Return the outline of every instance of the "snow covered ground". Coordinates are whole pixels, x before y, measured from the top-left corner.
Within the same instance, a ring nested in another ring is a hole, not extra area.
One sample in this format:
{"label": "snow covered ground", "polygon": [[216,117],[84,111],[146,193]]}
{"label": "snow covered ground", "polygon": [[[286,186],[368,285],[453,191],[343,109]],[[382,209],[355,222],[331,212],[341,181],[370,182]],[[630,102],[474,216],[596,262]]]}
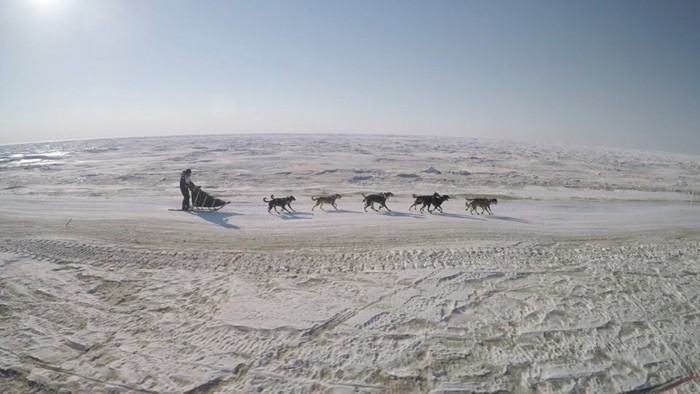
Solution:
{"label": "snow covered ground", "polygon": [[[172,393],[291,392],[653,392],[673,383],[680,393],[700,392],[700,203],[700,157],[679,154],[465,139],[371,136],[266,135],[121,139],[0,146],[0,388],[3,393],[48,392]],[[193,181],[215,196],[232,202],[220,211],[196,213],[167,211],[180,206],[179,171],[192,167]],[[409,211],[412,194],[450,194],[442,215]],[[364,212],[361,193],[394,192],[387,204],[392,212]],[[465,197],[498,197],[492,217],[465,212]],[[269,214],[262,197],[295,195],[292,214]],[[339,193],[338,209],[312,210],[312,195]]]}

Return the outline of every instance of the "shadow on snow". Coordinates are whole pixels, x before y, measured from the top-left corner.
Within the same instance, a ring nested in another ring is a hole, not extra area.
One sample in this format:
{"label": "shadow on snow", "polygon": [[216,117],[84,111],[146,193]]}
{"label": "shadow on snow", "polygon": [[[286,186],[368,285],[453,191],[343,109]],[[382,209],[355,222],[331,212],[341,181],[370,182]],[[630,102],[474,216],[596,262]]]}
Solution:
{"label": "shadow on snow", "polygon": [[[349,213],[358,214],[363,212],[357,211],[352,211],[340,209],[338,210],[324,210],[322,209],[320,210],[326,213]],[[319,212],[317,211],[312,211],[315,212]]]}
{"label": "shadow on snow", "polygon": [[436,215],[460,219],[465,219],[483,221],[486,219],[472,215],[458,214],[447,213],[443,213],[441,214],[436,214]]}
{"label": "shadow on snow", "polygon": [[241,215],[236,213],[215,211],[216,212],[202,211],[190,211],[190,213],[199,217],[207,221],[225,228],[234,229],[239,229],[239,227],[232,224],[228,222],[228,218],[232,216],[236,216]]}
{"label": "shadow on snow", "polygon": [[298,219],[311,219],[312,214],[311,213],[299,212],[286,212],[282,211],[277,214],[279,217],[285,220]]}
{"label": "shadow on snow", "polygon": [[422,214],[418,214],[410,213],[393,211],[389,212],[384,212],[376,211],[379,213],[385,216],[400,217],[407,217],[419,219],[422,219],[426,216]]}
{"label": "shadow on snow", "polygon": [[493,219],[506,221],[520,223],[529,224],[532,222],[531,221],[523,219],[516,218],[503,216],[490,216],[487,218]]}

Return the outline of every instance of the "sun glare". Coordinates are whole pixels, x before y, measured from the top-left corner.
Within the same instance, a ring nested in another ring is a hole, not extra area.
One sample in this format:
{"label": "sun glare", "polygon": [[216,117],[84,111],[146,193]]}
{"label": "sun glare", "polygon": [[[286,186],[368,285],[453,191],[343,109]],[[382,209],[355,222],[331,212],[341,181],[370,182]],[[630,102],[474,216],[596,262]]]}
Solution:
{"label": "sun glare", "polygon": [[48,10],[56,8],[62,3],[65,1],[61,0],[30,0],[29,2],[31,3],[33,7],[42,10]]}

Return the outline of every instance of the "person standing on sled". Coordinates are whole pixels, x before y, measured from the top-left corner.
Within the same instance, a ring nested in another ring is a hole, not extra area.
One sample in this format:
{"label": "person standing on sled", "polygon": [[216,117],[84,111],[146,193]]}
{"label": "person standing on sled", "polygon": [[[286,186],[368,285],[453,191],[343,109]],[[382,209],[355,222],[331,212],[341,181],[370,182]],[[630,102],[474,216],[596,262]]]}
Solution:
{"label": "person standing on sled", "polygon": [[180,182],[180,189],[183,196],[182,206],[182,210],[190,210],[190,190],[194,190],[195,186],[191,179],[191,175],[192,171],[188,168],[181,173]]}

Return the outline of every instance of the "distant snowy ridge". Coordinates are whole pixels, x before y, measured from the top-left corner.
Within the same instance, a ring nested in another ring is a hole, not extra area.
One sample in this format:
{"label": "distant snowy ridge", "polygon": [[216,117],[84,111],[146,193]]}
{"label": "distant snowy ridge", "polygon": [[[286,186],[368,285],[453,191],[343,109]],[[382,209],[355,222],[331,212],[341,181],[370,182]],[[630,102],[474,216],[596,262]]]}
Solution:
{"label": "distant snowy ridge", "polygon": [[[700,191],[700,156],[668,153],[554,145],[538,145],[501,141],[449,138],[438,141],[424,137],[333,135],[222,135],[222,136],[135,138],[0,146],[0,168],[31,170],[5,173],[8,185],[29,192],[33,185],[42,187],[31,192],[65,195],[90,193],[101,195],[104,185],[117,185],[128,179],[144,196],[175,195],[179,172],[184,168],[193,168],[194,179],[214,186],[219,194],[234,196],[252,189],[289,190],[301,195],[317,192],[318,187],[343,193],[357,193],[381,190],[407,194],[426,192],[416,189],[416,181],[431,188],[425,191],[458,194],[500,195],[512,198],[547,199],[552,197],[578,199],[662,201],[691,201]],[[47,179],[44,171],[57,164],[62,164],[62,171]],[[133,193],[126,189],[117,189],[109,193]],[[80,188],[72,187],[81,179]]]}

